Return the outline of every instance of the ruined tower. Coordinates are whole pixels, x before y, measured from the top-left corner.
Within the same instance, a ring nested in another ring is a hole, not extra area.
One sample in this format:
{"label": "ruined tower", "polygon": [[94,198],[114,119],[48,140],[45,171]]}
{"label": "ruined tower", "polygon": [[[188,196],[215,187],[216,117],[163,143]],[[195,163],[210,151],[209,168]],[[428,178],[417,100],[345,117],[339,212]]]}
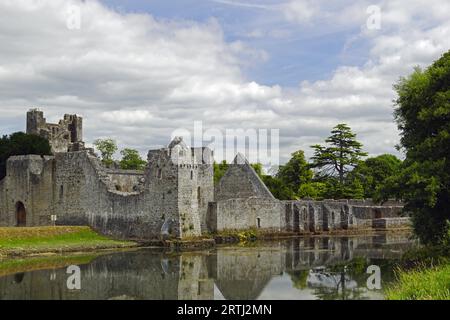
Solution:
{"label": "ruined tower", "polygon": [[32,109],[27,112],[27,133],[40,136],[49,140],[53,153],[79,151],[84,149],[84,143],[82,140],[82,118],[76,115],[70,115],[66,114],[63,119],[58,122],[58,124],[47,123],[45,118],[43,112],[36,109]]}

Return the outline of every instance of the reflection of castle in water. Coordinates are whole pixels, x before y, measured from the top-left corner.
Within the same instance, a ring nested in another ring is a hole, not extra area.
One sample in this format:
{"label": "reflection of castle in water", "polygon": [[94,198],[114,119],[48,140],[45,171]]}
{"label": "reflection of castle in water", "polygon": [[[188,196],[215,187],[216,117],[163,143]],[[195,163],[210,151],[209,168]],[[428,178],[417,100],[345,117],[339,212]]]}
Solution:
{"label": "reflection of castle in water", "polygon": [[[274,276],[304,270],[309,272],[308,286],[312,288],[325,287],[333,276],[329,277],[317,267],[349,261],[356,257],[363,257],[373,259],[389,259],[398,258],[411,243],[406,236],[385,234],[380,236],[352,237],[315,237],[265,243],[252,248],[232,247],[217,248],[211,251],[171,255],[145,250],[119,253],[98,257],[88,264],[81,265],[82,290],[68,290],[66,286],[67,275],[66,269],[42,270],[7,276],[0,278],[0,299],[214,299],[215,285],[225,299],[256,299]],[[351,286],[352,280],[345,278],[346,284]]]}

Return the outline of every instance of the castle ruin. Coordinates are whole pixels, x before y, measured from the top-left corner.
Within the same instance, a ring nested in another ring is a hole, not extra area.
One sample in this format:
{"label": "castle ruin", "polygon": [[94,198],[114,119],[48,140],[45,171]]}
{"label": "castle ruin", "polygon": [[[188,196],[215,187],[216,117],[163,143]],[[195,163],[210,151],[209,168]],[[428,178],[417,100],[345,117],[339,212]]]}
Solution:
{"label": "castle ruin", "polygon": [[147,238],[174,237],[181,238],[197,236],[210,232],[256,228],[269,232],[311,233],[353,229],[385,229],[410,227],[409,218],[400,216],[403,207],[401,203],[393,202],[377,205],[368,200],[332,200],[316,201],[308,200],[282,201],[275,199],[245,158],[239,154],[215,188],[213,180],[213,152],[207,148],[191,148],[180,138],[174,138],[166,148],[148,151],[148,163],[144,171],[121,170],[106,168],[92,150],[86,148],[82,139],[82,118],[75,115],[67,115],[57,124],[47,123],[41,111],[31,109],[27,115],[27,133],[39,135],[48,139],[52,148],[53,156],[28,155],[11,157],[7,162],[7,175],[0,183],[0,226],[41,226],[55,223],[59,225],[88,225],[104,234],[122,238]]}

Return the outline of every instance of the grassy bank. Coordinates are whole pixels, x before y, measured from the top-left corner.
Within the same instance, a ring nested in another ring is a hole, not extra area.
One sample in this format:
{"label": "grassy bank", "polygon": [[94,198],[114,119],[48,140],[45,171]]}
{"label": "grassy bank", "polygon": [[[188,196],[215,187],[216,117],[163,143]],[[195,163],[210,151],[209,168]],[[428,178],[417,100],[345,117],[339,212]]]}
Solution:
{"label": "grassy bank", "polygon": [[398,282],[386,291],[386,298],[390,300],[450,300],[450,264],[445,264],[430,268],[421,268],[410,271],[400,270],[397,272]]}
{"label": "grassy bank", "polygon": [[122,248],[135,246],[136,244],[132,242],[114,240],[98,234],[88,227],[73,227],[60,226],[56,227],[41,227],[19,228],[0,228],[0,256],[17,256],[34,254],[82,251],[89,251],[103,249]]}
{"label": "grassy bank", "polygon": [[386,298],[392,300],[450,300],[450,246],[440,246],[424,246],[410,250],[404,254],[396,273],[397,280],[395,284],[386,290]]}

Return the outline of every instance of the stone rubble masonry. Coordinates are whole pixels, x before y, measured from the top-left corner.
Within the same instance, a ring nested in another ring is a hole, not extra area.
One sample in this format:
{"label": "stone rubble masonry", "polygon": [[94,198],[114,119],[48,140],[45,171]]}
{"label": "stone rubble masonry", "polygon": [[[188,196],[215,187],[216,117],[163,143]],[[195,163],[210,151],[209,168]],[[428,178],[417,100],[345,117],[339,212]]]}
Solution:
{"label": "stone rubble masonry", "polygon": [[320,201],[306,200],[282,201],[275,199],[254,170],[242,155],[238,155],[220,181],[216,189],[215,202],[209,204],[208,228],[212,231],[259,229],[270,232],[325,232],[338,230],[359,229],[386,229],[409,228],[411,224],[409,217],[402,217],[403,203],[390,200],[382,205],[375,204],[372,200],[326,200]]}
{"label": "stone rubble masonry", "polygon": [[[26,210],[26,226],[51,225],[51,215],[57,215],[57,225],[89,225],[104,234],[122,238],[151,238],[160,237],[163,224],[168,226],[168,234],[177,237],[198,236],[205,232],[208,204],[214,200],[212,153],[208,148],[188,148],[181,139],[175,138],[169,147],[150,151],[148,155],[148,165],[144,171],[116,170],[104,168],[99,159],[88,150],[64,152],[55,152],[53,156],[42,156],[31,155],[10,157],[7,162],[7,175],[0,183],[0,226],[16,226],[18,222],[18,207],[21,202]],[[27,115],[43,119],[43,115],[37,111],[32,111]],[[42,125],[46,119],[37,122]]]}
{"label": "stone rubble masonry", "polygon": [[[190,148],[178,137],[174,138],[166,148],[148,151],[148,163],[144,171],[106,169],[96,155],[82,143],[82,119],[75,115],[65,115],[58,125],[48,124],[41,111],[32,110],[27,113],[27,132],[49,138],[54,152],[53,156],[28,155],[10,157],[7,162],[7,175],[0,183],[0,226],[40,226],[53,224],[51,217],[56,215],[58,225],[88,225],[102,233],[120,238],[153,238],[171,236],[182,238],[197,236],[210,232],[256,228],[269,232],[319,232],[360,228],[395,229],[411,226],[409,218],[400,216],[404,205],[393,200],[379,206],[370,200],[332,200],[314,201],[310,200],[278,201],[271,193],[245,158],[239,153],[214,190],[213,153],[209,148]],[[22,215],[24,206],[26,214]]]}
{"label": "stone rubble masonry", "polygon": [[63,119],[58,122],[58,124],[47,123],[45,118],[43,112],[36,109],[32,109],[27,112],[27,126],[26,130],[27,134],[32,134],[40,136],[49,140],[53,153],[73,151],[79,151],[84,149],[84,143],[82,137],[83,119],[75,115],[70,115],[66,114]]}

